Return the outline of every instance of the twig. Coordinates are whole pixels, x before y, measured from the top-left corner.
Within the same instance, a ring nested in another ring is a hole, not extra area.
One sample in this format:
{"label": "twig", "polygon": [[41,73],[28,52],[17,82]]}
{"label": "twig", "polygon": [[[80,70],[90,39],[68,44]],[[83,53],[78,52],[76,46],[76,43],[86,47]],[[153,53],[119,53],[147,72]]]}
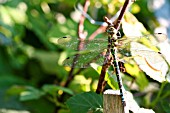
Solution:
{"label": "twig", "polygon": [[123,6],[119,16],[117,20],[115,25],[114,26],[115,29],[118,30],[120,26],[122,19],[128,6],[131,0],[126,0]]}
{"label": "twig", "polygon": [[[104,64],[103,64],[100,76],[98,83],[97,90],[96,88],[96,93],[101,94],[99,93],[103,92],[104,88],[106,84],[106,82],[104,80],[106,72],[108,68],[111,64],[112,63],[110,63],[112,59],[110,57],[110,51],[111,53],[110,48],[111,48],[110,39],[108,39],[108,46],[104,61]],[[105,23],[109,22],[105,19],[107,18],[103,19],[107,22]]]}
{"label": "twig", "polygon": [[[104,23],[103,21],[103,25],[102,23],[101,26],[89,36],[88,40],[92,40],[99,34],[105,32],[105,30],[108,25],[105,21]],[[120,12],[120,10],[109,20],[113,21],[114,24],[116,22],[116,18],[117,18]],[[105,22],[107,25],[106,27]]]}
{"label": "twig", "polygon": [[[100,94],[98,93],[102,93],[105,86],[103,85],[105,85],[105,81],[104,80],[106,72],[108,68],[107,64],[108,65],[109,64],[105,63],[109,61],[108,57],[105,57],[105,61],[106,61],[102,67],[102,69],[99,80],[96,92],[96,93]],[[123,17],[128,5],[129,5],[130,1],[131,0],[126,0],[124,4],[122,9],[121,10],[120,14],[117,20],[115,21],[117,22],[112,23],[106,18],[104,18],[105,22],[109,25],[113,25],[114,23],[114,27],[117,31],[119,29],[120,25],[121,22]],[[110,52],[109,41],[108,44],[107,54],[111,53]]]}
{"label": "twig", "polygon": [[[85,16],[82,14],[80,18],[80,21],[78,27],[78,37],[80,40],[84,40],[86,38],[86,34],[84,32],[84,24]],[[88,9],[88,8],[90,4],[90,0],[86,0],[84,6],[83,10],[86,14]]]}
{"label": "twig", "polygon": [[99,34],[105,32],[106,26],[100,26],[96,31],[92,33],[88,39],[88,40],[92,40]]}
{"label": "twig", "polygon": [[[84,32],[84,22],[85,18],[83,14],[82,14],[80,18],[80,21],[78,25],[78,33],[79,43],[77,47],[78,52],[79,51],[83,49],[84,48],[84,44],[83,41],[86,37],[86,34]],[[64,83],[64,87],[67,87],[74,77],[75,74],[73,74],[75,65],[76,65],[76,61],[78,60],[79,54],[76,54],[73,60],[72,67],[70,71],[67,79],[65,85]],[[85,12],[87,12],[88,8],[90,4],[90,0],[86,0],[84,4],[83,12],[84,11]]]}

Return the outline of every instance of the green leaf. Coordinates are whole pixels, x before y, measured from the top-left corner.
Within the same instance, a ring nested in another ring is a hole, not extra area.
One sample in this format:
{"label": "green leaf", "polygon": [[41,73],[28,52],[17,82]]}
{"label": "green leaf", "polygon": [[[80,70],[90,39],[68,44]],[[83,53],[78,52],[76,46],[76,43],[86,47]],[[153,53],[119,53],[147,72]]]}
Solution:
{"label": "green leaf", "polygon": [[148,85],[149,84],[147,79],[144,73],[143,72],[139,72],[139,76],[136,77],[136,81],[139,86],[140,86],[140,90],[144,90],[144,87],[145,89]]}
{"label": "green leaf", "polygon": [[75,37],[76,35],[77,23],[76,23],[70,19],[66,19],[68,20],[63,24],[57,24],[50,29],[47,34],[47,36],[50,38],[48,39],[56,37],[61,37],[71,35],[69,36]]}
{"label": "green leaf", "polygon": [[12,1],[13,0],[9,0],[5,2],[5,6],[6,5],[10,7],[17,7],[20,2],[24,2],[22,0],[18,0]]}
{"label": "green leaf", "polygon": [[57,112],[60,113],[70,113],[70,111],[65,109],[61,109]]}
{"label": "green leaf", "polygon": [[73,94],[72,90],[69,89],[64,87],[53,85],[44,85],[42,89],[44,90],[42,91],[44,91],[52,95],[53,95],[60,90],[67,93],[71,95],[73,95]]}
{"label": "green leaf", "polygon": [[102,96],[97,94],[93,92],[84,92],[86,93],[82,93],[74,96],[69,99],[68,99],[66,103],[69,108],[71,112],[72,113],[103,113]]}
{"label": "green leaf", "polygon": [[148,86],[149,83],[144,73],[140,71],[138,67],[136,66],[138,65],[127,64],[126,62],[125,66],[127,73],[131,74],[130,75],[135,77],[136,78],[136,82],[139,86],[140,90],[144,90],[144,88]]}
{"label": "green leaf", "polygon": [[25,81],[23,79],[13,75],[9,73],[3,74],[1,72],[0,79],[0,88],[5,87],[10,87],[15,84],[24,84]]}
{"label": "green leaf", "polygon": [[[118,85],[116,76],[117,75],[113,74],[113,69],[110,71],[106,72],[105,79],[110,87],[113,89],[118,89]],[[100,73],[102,69],[102,67],[94,63],[91,63],[92,68],[95,69],[98,74],[100,74]]]}
{"label": "green leaf", "polygon": [[117,80],[116,75],[112,75],[112,77],[108,77],[111,75],[107,74],[106,74],[108,78],[107,81],[108,85],[113,89],[118,89],[119,87],[118,86],[118,82],[115,80]]}
{"label": "green leaf", "polygon": [[[119,89],[118,83],[117,80],[116,74],[113,73],[113,69],[114,71],[113,67],[110,67],[111,70],[107,70],[109,71],[106,73],[105,79],[110,87],[113,89]],[[120,74],[120,76],[121,76],[121,75]]]}
{"label": "green leaf", "polygon": [[29,100],[38,99],[45,94],[44,93],[44,92],[41,91],[33,87],[27,87],[27,90],[21,93],[20,98],[21,101],[25,101]]}
{"label": "green leaf", "polygon": [[25,91],[25,87],[17,85],[14,85],[8,89],[7,92],[8,95],[18,95],[24,91]]}
{"label": "green leaf", "polygon": [[95,70],[94,69],[89,67],[90,68],[86,68],[83,72],[83,73],[85,77],[85,78],[89,79],[87,78],[92,78],[92,80],[98,80],[99,76],[99,73]]}
{"label": "green leaf", "polygon": [[93,69],[99,74],[100,74],[102,67],[97,64],[93,63],[90,64]]}
{"label": "green leaf", "polygon": [[28,107],[30,112],[28,113],[54,113],[55,109],[56,106],[47,100],[47,98],[40,98],[42,99],[34,100],[26,101],[25,100],[24,105],[26,105],[27,108],[24,109],[28,109]]}
{"label": "green leaf", "polygon": [[170,102],[169,104],[168,100],[164,100],[160,102],[162,103],[161,104],[163,108],[166,113],[170,113]]}
{"label": "green leaf", "polygon": [[[50,49],[53,49],[53,45],[50,43],[49,42],[47,37],[46,36],[47,32],[49,31],[49,27],[47,25],[49,21],[47,21],[47,19],[43,16],[45,15],[36,15],[36,12],[35,15],[32,15],[31,11],[28,11],[27,14],[29,21],[29,26],[32,31],[37,35],[42,44],[43,42],[44,46]],[[41,11],[37,12],[40,13],[40,12]],[[36,11],[38,11],[37,9]]]}
{"label": "green leaf", "polygon": [[58,72],[58,68],[57,61],[59,56],[57,52],[52,52],[39,50],[35,50],[32,55],[33,58],[35,58],[40,61],[42,67],[46,72],[54,74],[54,73]]}

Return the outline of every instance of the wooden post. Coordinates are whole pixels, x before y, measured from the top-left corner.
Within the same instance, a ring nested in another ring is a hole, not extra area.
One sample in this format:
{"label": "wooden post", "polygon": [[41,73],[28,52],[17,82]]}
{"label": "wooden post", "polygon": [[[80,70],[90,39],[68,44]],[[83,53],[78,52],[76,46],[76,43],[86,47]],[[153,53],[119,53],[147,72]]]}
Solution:
{"label": "wooden post", "polygon": [[103,99],[103,106],[104,110],[103,113],[125,113],[124,110],[124,106],[122,104],[121,96],[120,95],[120,91],[118,90],[107,90],[104,92]]}

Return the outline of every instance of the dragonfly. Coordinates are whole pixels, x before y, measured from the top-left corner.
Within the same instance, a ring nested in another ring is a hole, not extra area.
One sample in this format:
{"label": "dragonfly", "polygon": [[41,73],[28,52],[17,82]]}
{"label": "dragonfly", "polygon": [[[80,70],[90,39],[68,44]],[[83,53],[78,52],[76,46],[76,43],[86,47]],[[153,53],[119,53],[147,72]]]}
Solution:
{"label": "dragonfly", "polygon": [[[120,69],[119,62],[123,59],[130,59],[139,57],[140,58],[144,58],[145,60],[144,61],[146,62],[138,62],[139,65],[143,65],[147,63],[147,65],[151,66],[152,64],[156,64],[160,62],[163,62],[164,60],[161,55],[160,52],[157,52],[151,49],[147,49],[140,44],[140,43],[147,42],[152,46],[154,47],[158,44],[164,42],[167,38],[165,34],[159,33],[152,34],[141,36],[135,37],[137,36],[126,37],[122,37],[118,35],[120,33],[115,33],[115,30],[113,26],[108,26],[110,27],[107,27],[106,31],[108,34],[108,39],[98,38],[99,39],[89,40],[80,40],[76,38],[66,37],[56,39],[58,44],[67,48],[70,50],[70,56],[69,56],[63,61],[63,65],[72,67],[74,61],[75,65],[73,66],[76,68],[86,68],[90,66],[90,63],[96,63],[99,65],[104,65],[109,62],[112,64],[115,69],[117,77],[117,79],[119,87],[123,105],[125,105],[125,102],[123,94],[122,84],[122,80],[120,76]],[[76,61],[72,60],[78,55],[78,59]],[[107,62],[106,60],[105,62],[105,57],[109,57]],[[81,45],[81,49],[76,45]],[[107,53],[108,47],[109,49],[109,53]],[[119,57],[120,59],[117,58]]]}

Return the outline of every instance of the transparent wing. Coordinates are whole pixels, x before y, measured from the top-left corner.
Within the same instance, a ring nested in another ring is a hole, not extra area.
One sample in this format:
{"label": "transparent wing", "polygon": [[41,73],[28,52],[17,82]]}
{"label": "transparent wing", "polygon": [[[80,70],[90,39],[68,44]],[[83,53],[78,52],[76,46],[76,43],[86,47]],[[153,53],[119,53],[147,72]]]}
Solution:
{"label": "transparent wing", "polygon": [[65,47],[68,48],[75,50],[78,50],[79,47],[77,46],[79,45],[81,49],[81,51],[90,51],[88,52],[95,51],[101,51],[105,48],[107,48],[107,39],[101,39],[89,40],[91,41],[87,40],[84,40],[82,41],[76,38],[66,37],[62,38],[58,38],[58,39],[57,43],[60,45]]}
{"label": "transparent wing", "polygon": [[[75,66],[73,67],[78,68],[86,68],[90,66],[90,63],[97,63],[98,65],[102,65],[104,61],[104,55],[102,55],[102,54],[97,52],[93,53],[90,52],[85,54],[80,54],[76,60],[75,62]],[[73,61],[76,56],[72,56],[70,57],[65,60],[64,59],[63,65],[72,67],[73,65]]]}
{"label": "transparent wing", "polygon": [[[107,39],[96,39],[91,41],[87,40],[81,41],[76,38],[67,37],[65,38],[59,38],[58,41],[57,41],[59,45],[63,46],[69,49],[72,49],[76,51],[78,50],[78,47],[81,47],[80,51],[76,52],[79,53],[78,59],[75,60],[76,65],[75,67],[81,68],[85,68],[89,66],[90,63],[96,63],[100,65],[103,65],[105,53],[107,48]],[[121,59],[124,59],[124,56],[128,57],[145,58],[145,61],[139,63],[139,64],[143,64],[147,62],[147,63],[152,64],[156,64],[164,60],[158,52],[154,52],[154,51],[150,49],[146,49],[146,47],[141,46],[141,44],[132,44],[130,43],[144,41],[149,42],[149,44],[154,45],[159,44],[159,43],[164,41],[167,39],[166,35],[158,33],[153,35],[148,35],[137,37],[125,37],[117,40],[120,42],[120,46],[118,46],[118,54]],[[70,57],[65,60],[64,60],[63,64],[66,66],[72,66],[74,57],[76,56],[70,56]],[[147,57],[147,61],[146,59]]]}
{"label": "transparent wing", "polygon": [[[75,38],[68,37],[66,38],[59,38],[58,40],[58,44],[67,48],[70,49],[77,51],[78,55],[79,53],[78,57],[75,62],[76,65],[74,66],[77,68],[85,68],[89,67],[90,63],[96,63],[100,65],[102,65],[104,61],[104,57],[107,46],[107,40],[105,39],[99,39],[88,41],[90,40],[85,40],[81,41]],[[63,65],[67,66],[71,66],[72,68],[73,62],[74,58],[75,60],[76,55],[72,55],[74,56],[71,56],[64,60]],[[80,47],[82,49],[77,49]]]}
{"label": "transparent wing", "polygon": [[[118,53],[121,53],[120,59],[121,58],[125,56],[128,57],[136,57],[136,54],[131,54],[134,53],[140,53],[141,55],[144,54],[143,56],[149,57],[150,56],[154,56],[150,54],[155,54],[159,56],[161,56],[158,53],[158,49],[157,46],[158,44],[163,42],[166,41],[167,37],[165,34],[159,33],[154,33],[156,34],[151,34],[137,37],[133,36],[129,37],[124,37],[120,39],[118,39],[118,43],[119,42],[121,46],[119,47],[118,45],[118,51],[119,49]],[[134,42],[138,42],[142,44],[137,44]],[[145,46],[140,46],[143,45],[147,45],[147,47]],[[132,45],[136,45],[134,46],[132,48]],[[148,48],[153,48],[151,49]],[[157,49],[157,52],[154,51],[156,51]],[[153,61],[152,63],[154,63]]]}
{"label": "transparent wing", "polygon": [[148,44],[146,43],[148,43],[153,46],[155,46],[160,43],[164,42],[167,38],[167,35],[166,35],[162,33],[154,33],[156,34],[151,34],[140,36],[129,36],[121,38],[118,40],[121,44],[122,42],[122,45],[127,45],[131,43],[129,42],[140,42]]}

